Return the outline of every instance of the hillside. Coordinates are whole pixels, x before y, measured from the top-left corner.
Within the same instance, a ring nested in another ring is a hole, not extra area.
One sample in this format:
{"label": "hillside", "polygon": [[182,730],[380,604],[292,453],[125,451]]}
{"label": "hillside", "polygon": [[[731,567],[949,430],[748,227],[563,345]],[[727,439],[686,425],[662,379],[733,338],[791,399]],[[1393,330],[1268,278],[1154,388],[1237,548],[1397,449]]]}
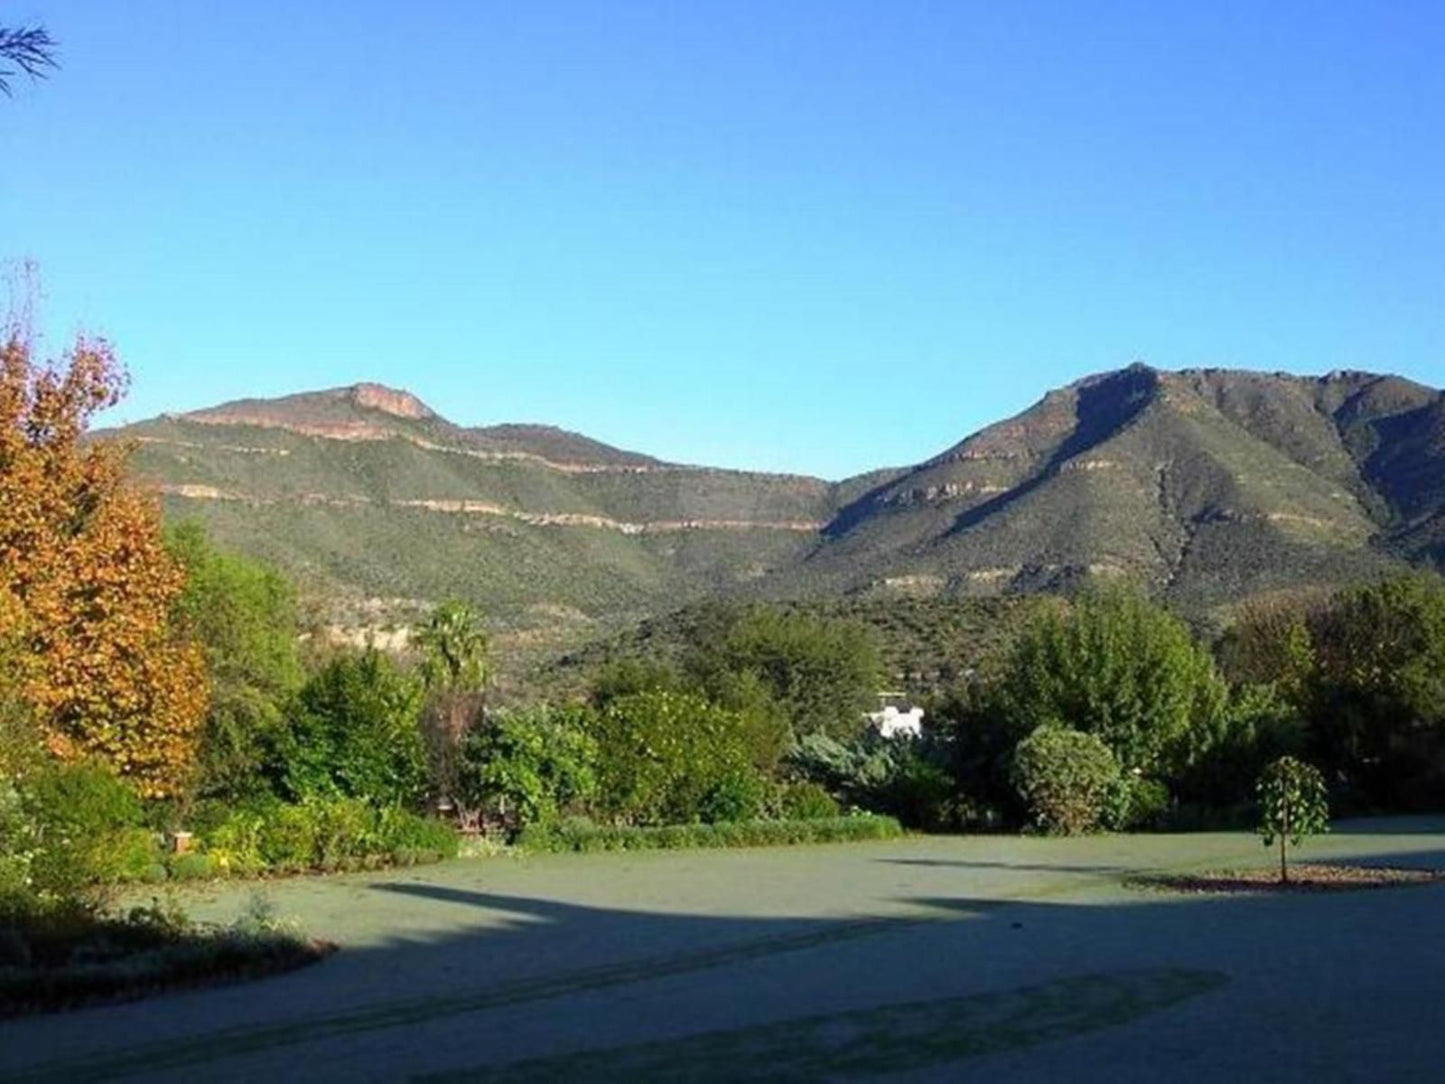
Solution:
{"label": "hillside", "polygon": [[1340,582],[1411,562],[1445,562],[1445,395],[1399,378],[1346,371],[1318,378],[1217,370],[1162,372],[1138,364],[1051,392],[1026,412],[982,430],[913,469],[879,471],[842,481],[672,464],[543,425],[458,426],[408,393],[368,384],[163,416],[109,434],[136,442],[135,469],[161,489],[168,515],[201,517],[221,543],[276,561],[296,575],[339,625],[381,626],[448,594],[474,599],[494,615],[513,647],[578,641],[600,630],[709,597],[993,595],[1065,588],[1095,576],[1128,576],[1199,612],[1256,592],[1307,582]]}
{"label": "hillside", "polygon": [[778,574],[779,589],[843,593],[874,590],[973,595],[1064,588],[1091,576],[1124,576],[1164,593],[1186,608],[1208,608],[1252,593],[1304,582],[1339,582],[1393,567],[1396,559],[1439,560],[1445,490],[1445,406],[1440,392],[1401,379],[1341,372],[1318,378],[1210,370],[1166,373],[1135,365],[1055,391],[1018,416],[985,429],[924,464],[873,489],[839,511],[804,560]]}

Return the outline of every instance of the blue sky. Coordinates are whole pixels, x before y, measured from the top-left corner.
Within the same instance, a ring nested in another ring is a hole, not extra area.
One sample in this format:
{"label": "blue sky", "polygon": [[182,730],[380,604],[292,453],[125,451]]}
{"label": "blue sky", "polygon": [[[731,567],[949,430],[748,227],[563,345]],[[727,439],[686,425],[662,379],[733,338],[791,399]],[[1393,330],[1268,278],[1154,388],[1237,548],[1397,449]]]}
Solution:
{"label": "blue sky", "polygon": [[1445,384],[1445,7],[1437,3],[877,2],[629,1],[266,3],[23,0],[0,3],[0,22],[43,21],[63,46],[63,70],[0,105],[0,259],[40,262],[50,343],[60,346],[78,327],[112,336],[133,374],[133,394],[116,419],[369,379],[410,388],[461,423],[543,420],[670,459],[836,476],[927,457],[1063,382],[1140,359],[1165,368],[1212,365],[1314,372],[1344,367],[1395,371]]}

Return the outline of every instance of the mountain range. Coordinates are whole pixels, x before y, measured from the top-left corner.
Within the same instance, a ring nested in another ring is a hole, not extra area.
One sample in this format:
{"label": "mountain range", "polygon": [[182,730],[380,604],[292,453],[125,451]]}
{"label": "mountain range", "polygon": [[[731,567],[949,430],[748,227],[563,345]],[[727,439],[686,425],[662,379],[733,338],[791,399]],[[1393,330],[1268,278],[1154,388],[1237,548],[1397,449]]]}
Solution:
{"label": "mountain range", "polygon": [[134,469],[161,491],[167,516],[201,518],[219,543],[275,562],[295,575],[338,628],[383,628],[446,596],[480,603],[518,642],[565,638],[707,597],[916,596],[989,595],[1063,589],[1093,578],[1129,577],[1190,610],[1209,611],[1255,594],[1306,584],[1347,582],[1408,564],[1445,564],[1445,393],[1398,377],[1351,371],[1316,377],[1213,369],[1166,372],[1138,364],[1077,382],[913,467],[881,470],[842,481],[674,464],[544,425],[460,426],[404,391],[366,384],[161,416],[104,434],[135,442]]}

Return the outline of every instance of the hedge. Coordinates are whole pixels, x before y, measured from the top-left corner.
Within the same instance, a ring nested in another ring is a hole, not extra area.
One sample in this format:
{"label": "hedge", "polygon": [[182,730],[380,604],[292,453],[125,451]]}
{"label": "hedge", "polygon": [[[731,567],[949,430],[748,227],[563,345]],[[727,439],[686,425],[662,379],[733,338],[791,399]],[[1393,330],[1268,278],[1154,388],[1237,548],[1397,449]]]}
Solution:
{"label": "hedge", "polygon": [[548,829],[528,829],[517,841],[527,850],[557,853],[747,847],[845,842],[901,838],[904,829],[894,817],[868,814],[820,819],[770,820],[708,824],[687,824],[656,827],[607,827],[580,820],[567,821]]}

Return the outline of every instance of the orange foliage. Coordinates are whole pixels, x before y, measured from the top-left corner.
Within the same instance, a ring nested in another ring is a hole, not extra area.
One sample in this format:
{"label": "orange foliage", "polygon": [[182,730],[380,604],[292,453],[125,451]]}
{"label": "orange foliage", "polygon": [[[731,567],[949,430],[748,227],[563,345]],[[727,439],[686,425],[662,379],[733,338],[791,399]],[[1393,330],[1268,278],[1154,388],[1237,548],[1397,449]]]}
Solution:
{"label": "orange foliage", "polygon": [[126,448],[113,443],[81,440],[94,413],[119,401],[127,382],[107,343],[80,339],[59,367],[37,365],[27,336],[13,330],[0,348],[0,602],[0,639],[21,645],[13,660],[25,697],[37,711],[50,750],[63,758],[99,757],[148,796],[170,796],[183,789],[192,765],[208,695],[201,649],[178,638],[167,621],[173,601],[184,585],[184,573],[164,550],[157,502],[125,479]]}

